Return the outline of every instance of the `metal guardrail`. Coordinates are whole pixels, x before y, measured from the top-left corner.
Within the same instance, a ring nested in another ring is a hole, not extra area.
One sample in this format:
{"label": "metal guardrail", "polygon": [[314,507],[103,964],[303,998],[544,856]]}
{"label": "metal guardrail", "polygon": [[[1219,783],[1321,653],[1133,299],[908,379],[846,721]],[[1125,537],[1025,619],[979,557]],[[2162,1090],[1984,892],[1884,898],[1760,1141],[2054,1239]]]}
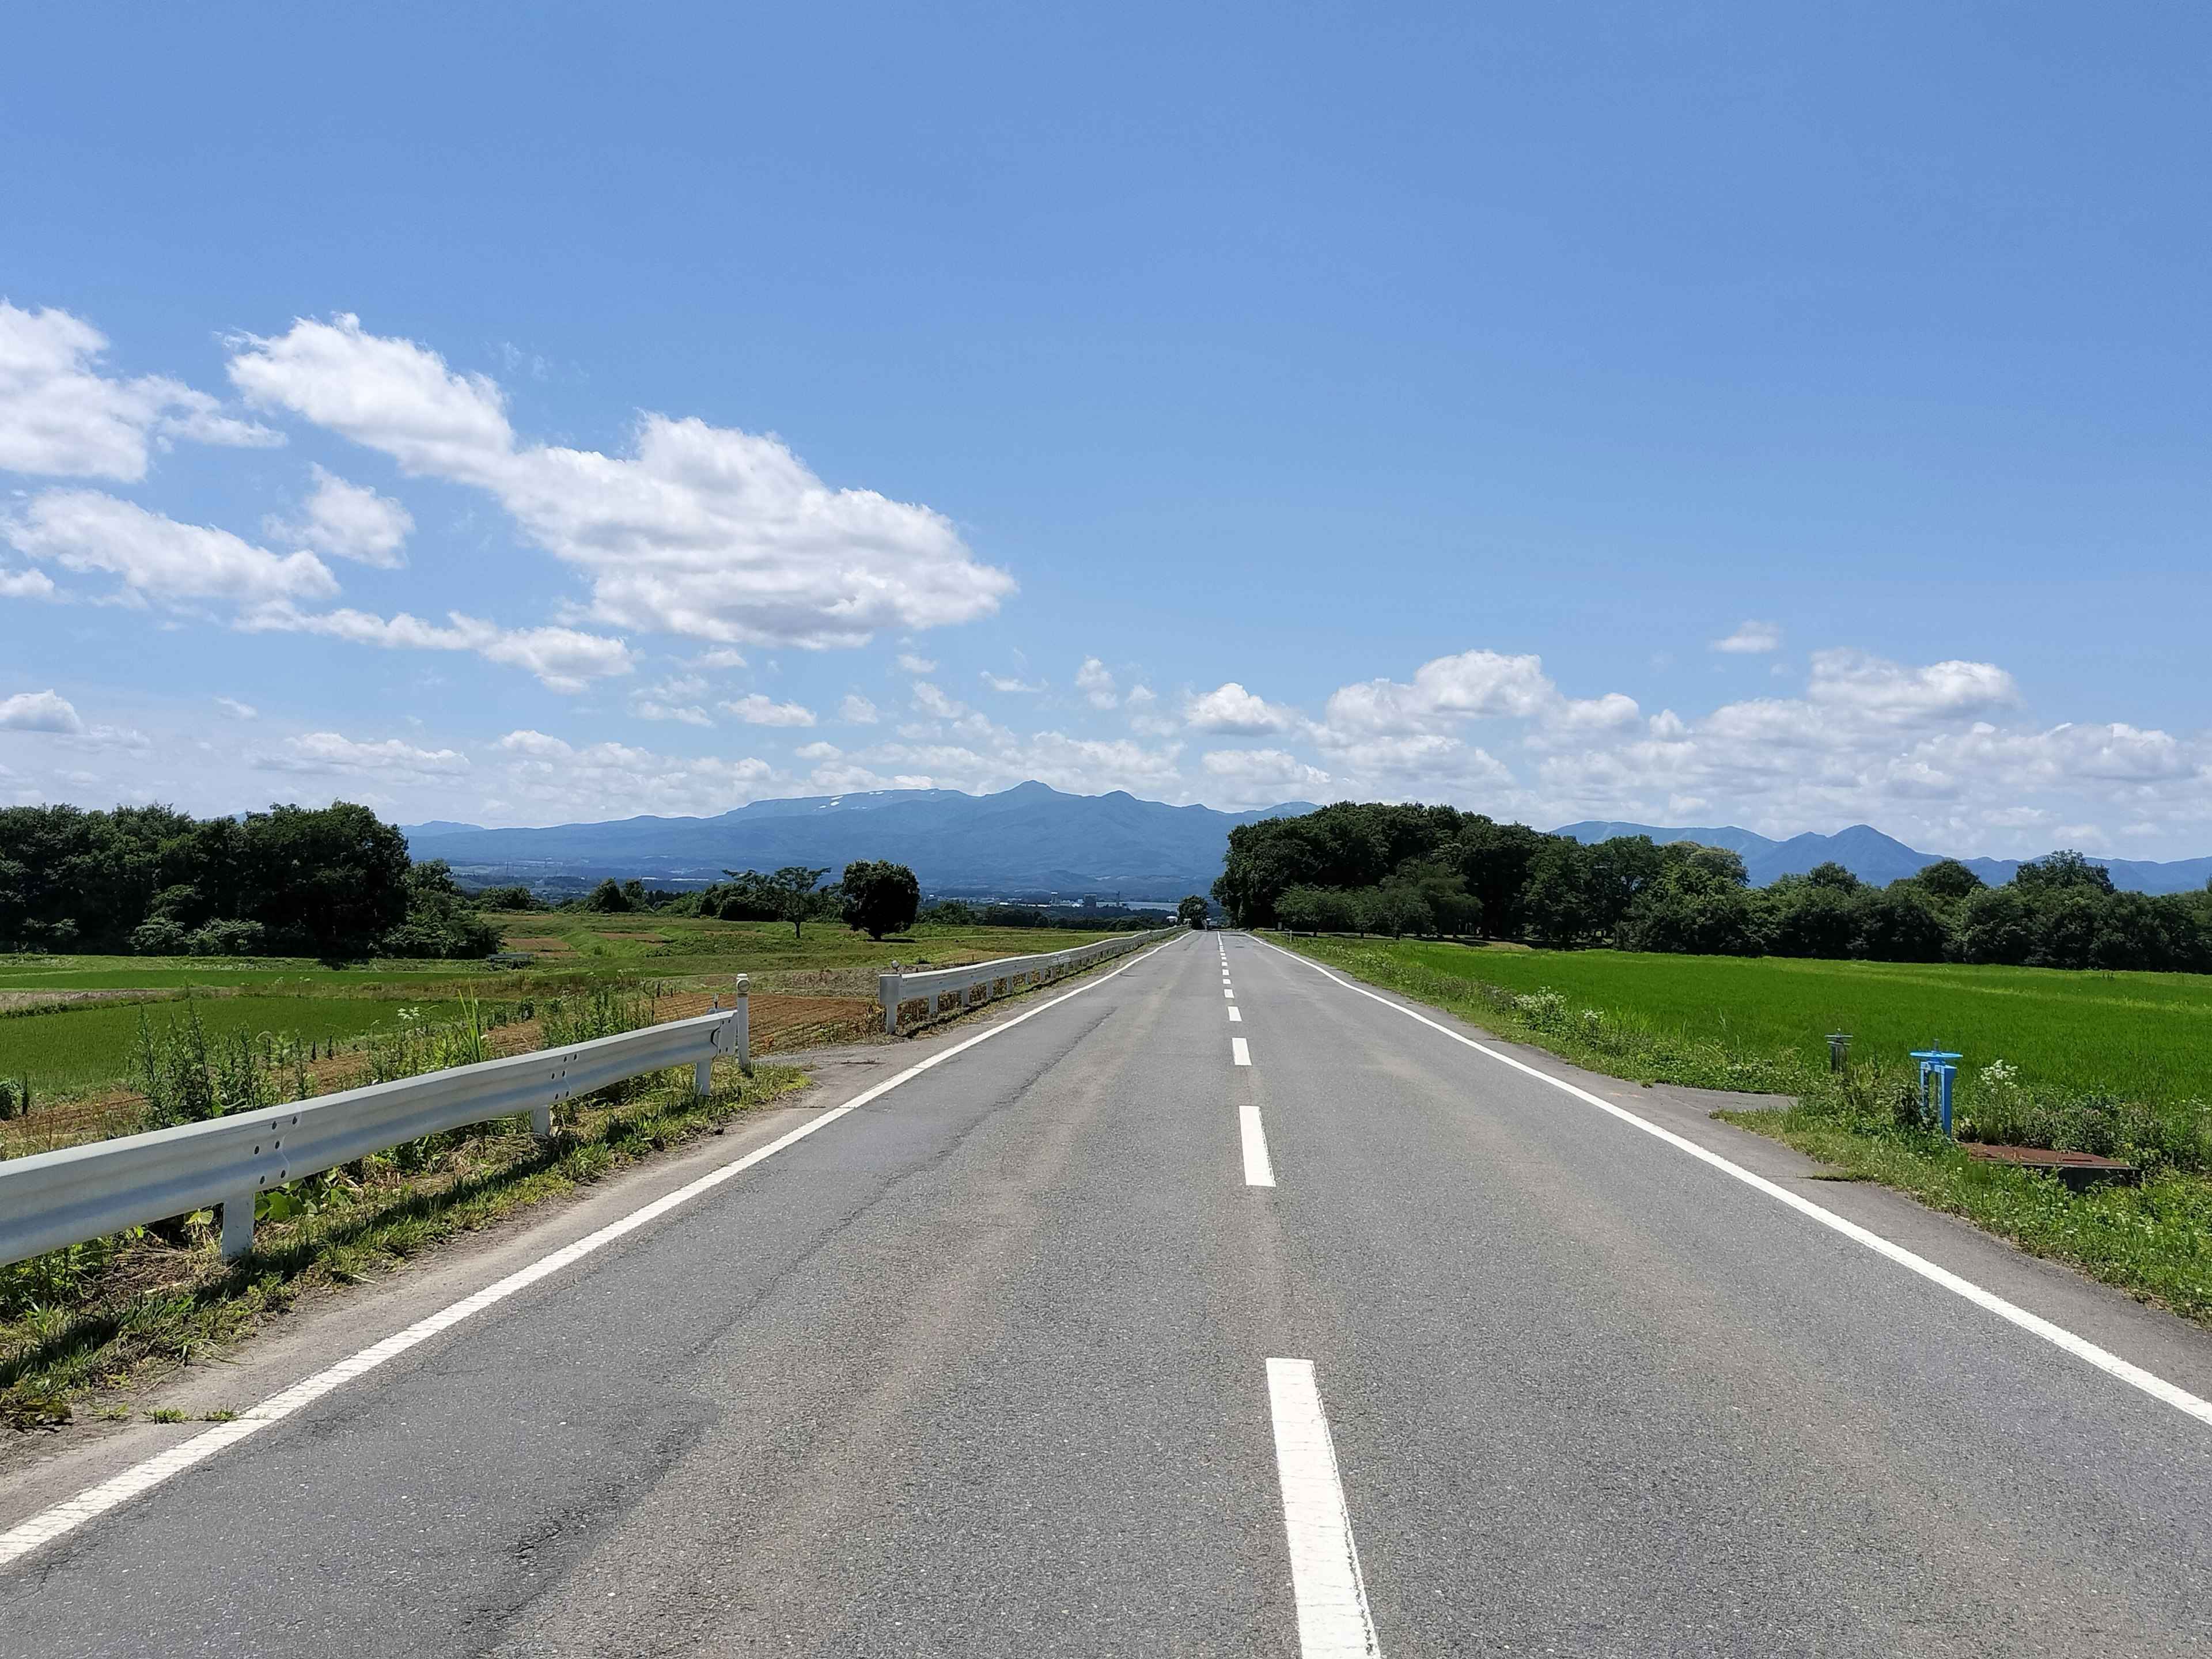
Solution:
{"label": "metal guardrail", "polygon": [[697,1092],[708,1092],[714,1060],[733,1056],[750,1072],[747,981],[738,976],[733,1007],[599,1039],[366,1086],[279,1106],[0,1162],[0,1264],[204,1208],[221,1206],[223,1255],[233,1259],[251,1249],[257,1194],[429,1134],[527,1112],[538,1136],[550,1135],[555,1106],[640,1074],[690,1065]]}
{"label": "metal guardrail", "polygon": [[[1178,927],[1113,937],[1098,943],[1054,952],[995,959],[958,968],[884,974],[878,977],[878,997],[884,1012],[885,1032],[895,1035],[900,1030],[901,1008],[918,1001],[927,1005],[921,1017],[910,1024],[919,1024],[989,1002],[994,998],[1065,977],[1066,974],[1186,930]],[[949,995],[958,999],[949,1011],[942,1005]]]}

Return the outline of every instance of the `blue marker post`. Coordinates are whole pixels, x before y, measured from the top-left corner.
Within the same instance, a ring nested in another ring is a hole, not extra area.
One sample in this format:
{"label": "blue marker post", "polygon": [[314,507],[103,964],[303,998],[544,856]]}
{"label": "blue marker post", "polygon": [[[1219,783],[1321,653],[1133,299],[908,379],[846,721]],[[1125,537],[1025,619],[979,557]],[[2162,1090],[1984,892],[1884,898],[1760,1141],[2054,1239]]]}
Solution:
{"label": "blue marker post", "polygon": [[[1920,1061],[1921,1119],[1924,1127],[1933,1115],[1938,1119],[1942,1133],[1948,1139],[1952,1134],[1953,1112],[1953,1087],[1957,1068],[1950,1063],[1962,1057],[1960,1054],[1946,1050],[1912,1051],[1911,1057]],[[1931,1082],[1938,1099],[1931,1102]]]}

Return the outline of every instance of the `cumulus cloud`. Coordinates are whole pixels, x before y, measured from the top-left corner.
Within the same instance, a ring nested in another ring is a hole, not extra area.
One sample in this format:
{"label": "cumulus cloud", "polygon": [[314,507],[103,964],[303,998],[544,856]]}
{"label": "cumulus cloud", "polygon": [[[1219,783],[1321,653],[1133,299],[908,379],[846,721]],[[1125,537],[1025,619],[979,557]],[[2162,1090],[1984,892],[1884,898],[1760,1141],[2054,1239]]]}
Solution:
{"label": "cumulus cloud", "polygon": [[1000,693],[1015,694],[1040,694],[1048,688],[1042,684],[1030,684],[1016,677],[1002,677],[986,671],[980,676],[991,689]]}
{"label": "cumulus cloud", "polygon": [[1310,795],[1326,793],[1332,781],[1328,774],[1279,749],[1211,750],[1203,755],[1201,763],[1213,788],[1208,793],[1218,804],[1232,808],[1275,805],[1295,795]]}
{"label": "cumulus cloud", "polygon": [[1120,702],[1114,677],[1097,657],[1085,659],[1075,672],[1074,684],[1092,707],[1103,709],[1111,709]]}
{"label": "cumulus cloud", "polygon": [[1140,684],[1133,687],[1121,701],[1121,706],[1131,729],[1140,735],[1169,736],[1178,730],[1177,723],[1171,715],[1162,708],[1158,698],[1148,687]]}
{"label": "cumulus cloud", "polygon": [[624,641],[561,627],[508,629],[457,611],[448,614],[449,625],[442,628],[403,611],[389,618],[349,608],[319,613],[306,612],[285,603],[261,606],[242,617],[238,625],[246,630],[313,633],[381,647],[472,652],[489,661],[526,670],[551,689],[571,693],[583,690],[592,680],[630,673],[635,663]]}
{"label": "cumulus cloud", "polygon": [[870,699],[857,694],[849,694],[840,702],[837,718],[843,723],[856,725],[873,725],[880,720],[880,712]]}
{"label": "cumulus cloud", "polygon": [[1754,654],[1772,653],[1779,649],[1784,636],[1780,626],[1773,623],[1747,620],[1742,623],[1728,636],[1711,642],[1711,650],[1728,653]]}
{"label": "cumulus cloud", "polygon": [[58,591],[51,579],[41,571],[35,569],[0,570],[0,598],[46,599],[58,597]]}
{"label": "cumulus cloud", "polygon": [[898,672],[911,676],[926,676],[935,672],[939,665],[937,661],[909,653],[902,653],[896,657],[894,665]]}
{"label": "cumulus cloud", "polygon": [[149,443],[179,438],[209,444],[258,447],[283,443],[283,436],[264,427],[222,416],[216,400],[176,380],[155,375],[121,380],[100,375],[94,366],[109,343],[94,327],[68,313],[54,309],[27,310],[0,300],[0,467],[20,472],[137,481],[147,472]]}
{"label": "cumulus cloud", "polygon": [[756,758],[684,757],[611,742],[577,745],[539,731],[523,729],[509,732],[493,744],[487,769],[495,774],[486,816],[544,821],[593,815],[629,817],[642,812],[673,815],[702,815],[722,812],[791,787],[768,762]]}
{"label": "cumulus cloud", "polygon": [[10,544],[27,560],[52,562],[74,572],[112,574],[120,583],[112,597],[139,605],[149,599],[172,603],[212,599],[246,602],[327,598],[337,586],[327,568],[308,552],[277,555],[217,528],[185,524],[97,490],[58,488],[42,492],[0,528]]}
{"label": "cumulus cloud", "polygon": [[605,624],[730,644],[757,642],[814,647],[860,644],[884,628],[921,629],[987,616],[1014,586],[1007,573],[975,562],[949,519],[925,507],[896,502],[872,490],[830,488],[777,439],[650,413],[641,418],[628,455],[521,442],[511,428],[499,388],[482,375],[462,375],[416,342],[372,336],[349,314],[327,322],[301,320],[282,337],[251,339],[230,362],[232,381],[257,406],[286,410],[394,459],[404,471],[474,485],[495,495],[536,542],[588,574],[592,596],[582,614]]}
{"label": "cumulus cloud", "polygon": [[82,733],[87,728],[74,706],[51,690],[39,692],[17,694],[0,701],[0,730],[7,730],[74,734]]}
{"label": "cumulus cloud", "polygon": [[726,702],[720,705],[723,711],[747,724],[785,727],[808,727],[817,724],[816,714],[796,702],[777,703],[763,693],[754,693],[732,702]]}
{"label": "cumulus cloud", "polygon": [[327,774],[374,777],[397,783],[444,780],[470,769],[467,757],[453,749],[428,750],[396,738],[359,741],[327,730],[291,738],[277,750],[256,756],[251,763],[258,769],[304,774]]}
{"label": "cumulus cloud", "polygon": [[1213,690],[1188,696],[1184,707],[1184,721],[1191,729],[1220,735],[1267,735],[1291,731],[1304,724],[1293,709],[1269,703],[1232,680]]}
{"label": "cumulus cloud", "polygon": [[1367,739],[1434,734],[1469,719],[1497,718],[1530,719],[1550,711],[1560,700],[1557,689],[1541,672],[1540,659],[1534,655],[1505,656],[1486,650],[1474,650],[1422,664],[1410,685],[1379,678],[1340,688],[1328,701],[1324,740],[1340,746]]}
{"label": "cumulus cloud", "polygon": [[266,526],[273,538],[295,539],[319,551],[386,568],[404,566],[404,545],[415,524],[404,505],[368,487],[355,485],[317,465],[313,468],[315,486],[299,522],[288,524],[272,518]]}

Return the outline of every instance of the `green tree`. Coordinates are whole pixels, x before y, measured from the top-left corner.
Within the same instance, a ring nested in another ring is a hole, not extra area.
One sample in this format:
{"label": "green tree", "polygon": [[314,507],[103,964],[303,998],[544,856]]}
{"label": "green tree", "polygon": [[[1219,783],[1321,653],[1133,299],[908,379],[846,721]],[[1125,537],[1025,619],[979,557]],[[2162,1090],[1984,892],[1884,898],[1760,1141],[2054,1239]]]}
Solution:
{"label": "green tree", "polygon": [[819,915],[829,895],[818,893],[816,889],[829,868],[788,866],[765,875],[750,869],[743,872],[724,871],[725,876],[731,878],[736,891],[721,913],[725,919],[731,919],[733,908],[748,913],[746,919],[769,919],[791,922],[796,939],[803,937],[803,922]]}
{"label": "green tree", "polygon": [[1176,912],[1178,921],[1194,929],[1204,929],[1210,915],[1210,908],[1206,898],[1197,894],[1187,896],[1179,902]]}
{"label": "green tree", "polygon": [[587,911],[598,914],[627,914],[635,908],[623,884],[611,877],[602,880],[585,898],[582,907]]}
{"label": "green tree", "polygon": [[909,867],[892,862],[858,860],[847,865],[840,884],[843,896],[842,921],[854,931],[866,931],[873,940],[881,940],[889,933],[902,932],[912,926],[919,911],[921,896],[917,878]]}

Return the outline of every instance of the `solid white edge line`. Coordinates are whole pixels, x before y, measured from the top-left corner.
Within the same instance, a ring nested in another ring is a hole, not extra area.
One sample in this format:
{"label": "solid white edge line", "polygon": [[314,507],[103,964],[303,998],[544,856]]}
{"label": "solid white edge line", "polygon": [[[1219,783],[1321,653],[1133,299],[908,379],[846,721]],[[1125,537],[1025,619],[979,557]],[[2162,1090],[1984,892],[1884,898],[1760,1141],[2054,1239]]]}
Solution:
{"label": "solid white edge line", "polygon": [[1379,1654],[1333,1443],[1310,1360],[1269,1357],[1266,1367],[1287,1546],[1291,1566],[1302,1659],[1341,1659]]}
{"label": "solid white edge line", "polygon": [[1412,1008],[1342,978],[1320,963],[1263,940],[1268,948],[1304,963],[1337,985],[1365,996],[1501,1063],[1571,1095],[1685,1152],[2129,1385],[2211,1426],[2212,1402],[2182,1389],[2090,1341],[1675,1133],[1605,1100],[1571,1083],[1453,1030]]}
{"label": "solid white edge line", "polygon": [[1234,1065],[1241,1066],[1249,1066],[1251,1062],[1248,1040],[1243,1037],[1232,1037],[1232,1058]]}
{"label": "solid white edge line", "polygon": [[1246,1103],[1239,1106],[1240,1138],[1245,1184],[1249,1187],[1274,1188],[1275,1183],[1260,1111],[1255,1104]]}
{"label": "solid white edge line", "polygon": [[955,1056],[1109,981],[1173,940],[1139,952],[1111,971],[946,1048],[763,1146],[715,1168],[708,1173],[258,1403],[234,1419],[209,1429],[27,1519],[0,1536],[1,1568],[282,1419],[333,1390],[714,1188]]}

